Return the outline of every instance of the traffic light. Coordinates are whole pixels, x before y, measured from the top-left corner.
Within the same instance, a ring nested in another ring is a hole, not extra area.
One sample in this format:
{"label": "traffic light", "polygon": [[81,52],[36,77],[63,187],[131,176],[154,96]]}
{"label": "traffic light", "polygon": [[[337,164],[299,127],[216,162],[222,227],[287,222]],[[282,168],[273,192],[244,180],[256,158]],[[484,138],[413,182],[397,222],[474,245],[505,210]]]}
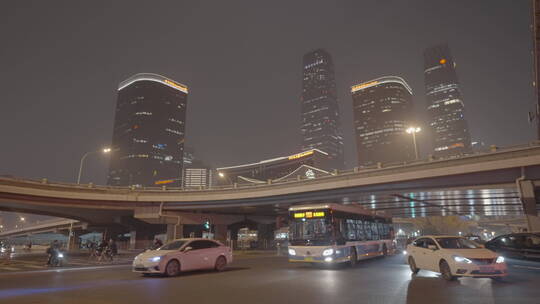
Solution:
{"label": "traffic light", "polygon": [[204,229],[209,230],[210,230],[210,221],[207,219],[205,219],[203,223],[203,225]]}

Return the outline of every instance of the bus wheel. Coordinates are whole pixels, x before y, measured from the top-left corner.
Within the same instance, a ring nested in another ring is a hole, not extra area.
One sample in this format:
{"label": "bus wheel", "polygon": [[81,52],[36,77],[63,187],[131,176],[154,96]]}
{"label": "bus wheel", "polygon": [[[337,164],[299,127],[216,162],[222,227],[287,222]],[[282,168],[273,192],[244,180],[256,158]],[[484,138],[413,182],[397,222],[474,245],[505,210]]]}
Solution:
{"label": "bus wheel", "polygon": [[383,244],[383,257],[386,257],[388,254],[388,252],[386,244]]}
{"label": "bus wheel", "polygon": [[350,258],[350,266],[353,267],[357,264],[357,254],[356,249],[355,247],[351,247]]}

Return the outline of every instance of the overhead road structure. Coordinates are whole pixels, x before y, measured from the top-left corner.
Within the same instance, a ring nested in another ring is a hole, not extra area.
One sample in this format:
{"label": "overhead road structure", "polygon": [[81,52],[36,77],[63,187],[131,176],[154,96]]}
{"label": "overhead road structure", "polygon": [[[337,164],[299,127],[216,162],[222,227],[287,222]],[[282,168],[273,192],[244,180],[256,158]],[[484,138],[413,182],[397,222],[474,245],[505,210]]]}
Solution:
{"label": "overhead road structure", "polygon": [[332,175],[309,179],[299,176],[297,180],[289,180],[279,183],[222,186],[197,190],[184,190],[180,188],[128,188],[58,183],[11,178],[0,178],[0,210],[51,215],[75,219],[88,223],[105,222],[119,222],[121,218],[135,218],[151,222],[166,219],[172,222],[180,221],[176,214],[217,214],[229,216],[274,216],[286,213],[289,206],[302,203],[331,202],[359,204],[375,211],[385,211],[397,217],[413,217],[433,215],[492,215],[525,214],[529,220],[531,229],[540,230],[538,219],[540,179],[540,146],[535,143],[525,146],[502,149],[486,153],[436,160],[417,161],[410,163],[340,171]]}

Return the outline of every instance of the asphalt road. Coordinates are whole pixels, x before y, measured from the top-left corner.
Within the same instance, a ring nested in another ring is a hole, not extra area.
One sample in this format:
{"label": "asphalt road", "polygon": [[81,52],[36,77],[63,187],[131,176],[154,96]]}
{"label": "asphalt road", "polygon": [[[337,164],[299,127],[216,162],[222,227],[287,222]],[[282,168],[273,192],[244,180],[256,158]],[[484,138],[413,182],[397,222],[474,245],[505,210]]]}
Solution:
{"label": "asphalt road", "polygon": [[510,275],[505,282],[496,282],[489,279],[474,279],[462,278],[455,282],[446,282],[435,273],[424,271],[415,276],[411,276],[408,266],[404,264],[400,256],[364,261],[354,268],[342,267],[327,269],[288,263],[284,257],[251,257],[240,257],[224,272],[191,272],[174,278],[158,277],[143,277],[130,271],[130,267],[122,265],[73,269],[4,273],[0,274],[0,303],[99,303],[242,303],[425,303],[540,303],[540,265],[532,263],[520,263],[510,268]]}

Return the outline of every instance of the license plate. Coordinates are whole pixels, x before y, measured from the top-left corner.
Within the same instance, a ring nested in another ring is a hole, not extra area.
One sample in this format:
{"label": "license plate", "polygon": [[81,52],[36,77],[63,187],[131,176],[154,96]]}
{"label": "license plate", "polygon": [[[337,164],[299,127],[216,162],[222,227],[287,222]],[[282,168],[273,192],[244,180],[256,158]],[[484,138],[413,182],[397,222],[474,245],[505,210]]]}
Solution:
{"label": "license plate", "polygon": [[494,268],[492,267],[480,267],[480,272],[485,272],[487,273],[494,272]]}
{"label": "license plate", "polygon": [[314,260],[313,257],[305,257],[304,260],[307,261],[313,261]]}

